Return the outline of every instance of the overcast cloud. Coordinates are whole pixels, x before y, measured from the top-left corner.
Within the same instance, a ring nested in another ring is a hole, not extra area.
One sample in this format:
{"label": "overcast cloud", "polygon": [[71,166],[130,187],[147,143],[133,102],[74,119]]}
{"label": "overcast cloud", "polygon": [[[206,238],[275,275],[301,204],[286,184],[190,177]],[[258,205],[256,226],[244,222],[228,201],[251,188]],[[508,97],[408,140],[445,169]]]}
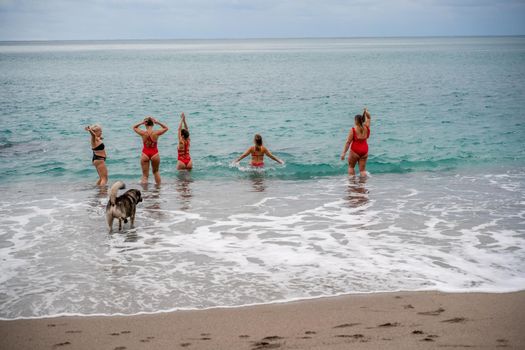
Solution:
{"label": "overcast cloud", "polygon": [[0,0],[0,40],[144,39],[299,37],[405,36],[454,35],[525,35],[525,0],[351,0],[344,1],[328,0],[172,0]]}

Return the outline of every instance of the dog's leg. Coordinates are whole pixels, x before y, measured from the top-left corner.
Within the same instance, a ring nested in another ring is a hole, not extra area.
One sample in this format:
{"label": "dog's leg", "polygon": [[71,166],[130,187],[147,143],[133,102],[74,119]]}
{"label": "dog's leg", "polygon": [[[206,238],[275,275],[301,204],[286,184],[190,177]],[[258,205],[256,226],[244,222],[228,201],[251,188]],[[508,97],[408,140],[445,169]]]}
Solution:
{"label": "dog's leg", "polygon": [[136,206],[134,206],[132,211],[131,218],[131,226],[129,227],[133,228],[134,227],[134,223],[136,211]]}
{"label": "dog's leg", "polygon": [[122,229],[122,219],[119,218],[118,221],[119,219],[119,231],[123,230]]}
{"label": "dog's leg", "polygon": [[107,223],[109,227],[109,233],[112,233],[112,231],[113,219],[114,219],[113,216],[109,213],[106,214]]}

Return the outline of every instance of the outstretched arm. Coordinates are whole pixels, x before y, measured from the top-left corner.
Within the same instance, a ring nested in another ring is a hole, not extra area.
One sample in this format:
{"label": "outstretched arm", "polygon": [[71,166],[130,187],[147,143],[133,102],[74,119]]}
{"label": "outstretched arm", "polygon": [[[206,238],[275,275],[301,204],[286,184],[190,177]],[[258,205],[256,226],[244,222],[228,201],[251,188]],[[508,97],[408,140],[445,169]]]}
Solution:
{"label": "outstretched arm", "polygon": [[142,136],[144,133],[144,131],[140,129],[140,126],[146,123],[145,122],[144,120],[140,122],[139,122],[133,126],[133,130],[138,134]]}
{"label": "outstretched arm", "polygon": [[250,154],[252,153],[252,147],[249,148],[238,158],[233,162],[237,163],[239,162]]}
{"label": "outstretched arm", "polygon": [[352,142],[353,138],[353,133],[352,129],[351,129],[348,135],[347,140],[345,144],[344,149],[341,155],[341,160],[344,160],[347,152]]}
{"label": "outstretched arm", "polygon": [[161,130],[157,130],[155,133],[159,136],[163,134],[169,130],[168,126],[162,123],[156,119],[153,118],[153,122],[161,127]]}
{"label": "outstretched arm", "polygon": [[365,117],[365,125],[369,128],[370,128],[371,116],[367,109],[368,108],[365,108],[363,114]]}
{"label": "outstretched arm", "polygon": [[265,153],[268,157],[277,162],[281,164],[285,163],[284,162],[278,158],[273,155],[266,147],[265,149]]}

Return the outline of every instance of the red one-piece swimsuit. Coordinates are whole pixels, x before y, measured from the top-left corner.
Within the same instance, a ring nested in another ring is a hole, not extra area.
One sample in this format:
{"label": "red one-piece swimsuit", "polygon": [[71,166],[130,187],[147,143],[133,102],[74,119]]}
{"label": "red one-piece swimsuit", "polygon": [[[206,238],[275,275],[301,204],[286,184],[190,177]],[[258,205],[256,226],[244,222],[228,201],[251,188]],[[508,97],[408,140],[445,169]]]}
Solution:
{"label": "red one-piece swimsuit", "polygon": [[190,154],[189,153],[190,141],[191,140],[187,139],[184,146],[184,149],[180,150],[179,148],[178,151],[178,160],[185,164],[185,166],[187,166],[191,160]]}
{"label": "red one-piece swimsuit", "polygon": [[159,153],[158,149],[157,144],[151,137],[151,135],[148,135],[148,139],[143,143],[143,148],[142,153],[143,153],[150,159],[154,156]]}
{"label": "red one-piece swimsuit", "polygon": [[351,146],[351,150],[361,157],[362,157],[368,154],[368,148],[367,139],[369,138],[370,134],[370,129],[367,125],[363,126],[367,129],[367,135],[365,138],[361,139],[357,137],[357,133],[355,129],[356,128],[352,128],[353,134],[353,140]]}

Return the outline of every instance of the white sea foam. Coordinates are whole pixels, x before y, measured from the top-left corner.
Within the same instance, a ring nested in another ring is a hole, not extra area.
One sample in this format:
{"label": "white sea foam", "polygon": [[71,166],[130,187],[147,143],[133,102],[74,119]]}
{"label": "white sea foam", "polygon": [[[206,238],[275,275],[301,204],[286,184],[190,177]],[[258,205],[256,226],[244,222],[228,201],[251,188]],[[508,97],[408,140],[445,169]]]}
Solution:
{"label": "white sea foam", "polygon": [[107,194],[84,188],[71,188],[62,192],[51,186],[34,198],[14,194],[0,205],[0,256],[2,260],[0,291],[0,318],[11,318],[79,314],[132,314],[162,310],[206,308],[265,303],[350,293],[408,290],[475,291],[502,292],[519,290],[525,288],[525,234],[523,192],[510,196],[503,185],[523,190],[525,175],[520,173],[499,178],[500,182],[490,182],[496,177],[415,175],[403,176],[377,176],[372,179],[348,179],[342,178],[291,182],[263,179],[264,191],[249,191],[256,181],[218,182],[165,183],[161,189],[144,190],[134,229],[126,227],[122,233],[109,234],[103,217]]}

